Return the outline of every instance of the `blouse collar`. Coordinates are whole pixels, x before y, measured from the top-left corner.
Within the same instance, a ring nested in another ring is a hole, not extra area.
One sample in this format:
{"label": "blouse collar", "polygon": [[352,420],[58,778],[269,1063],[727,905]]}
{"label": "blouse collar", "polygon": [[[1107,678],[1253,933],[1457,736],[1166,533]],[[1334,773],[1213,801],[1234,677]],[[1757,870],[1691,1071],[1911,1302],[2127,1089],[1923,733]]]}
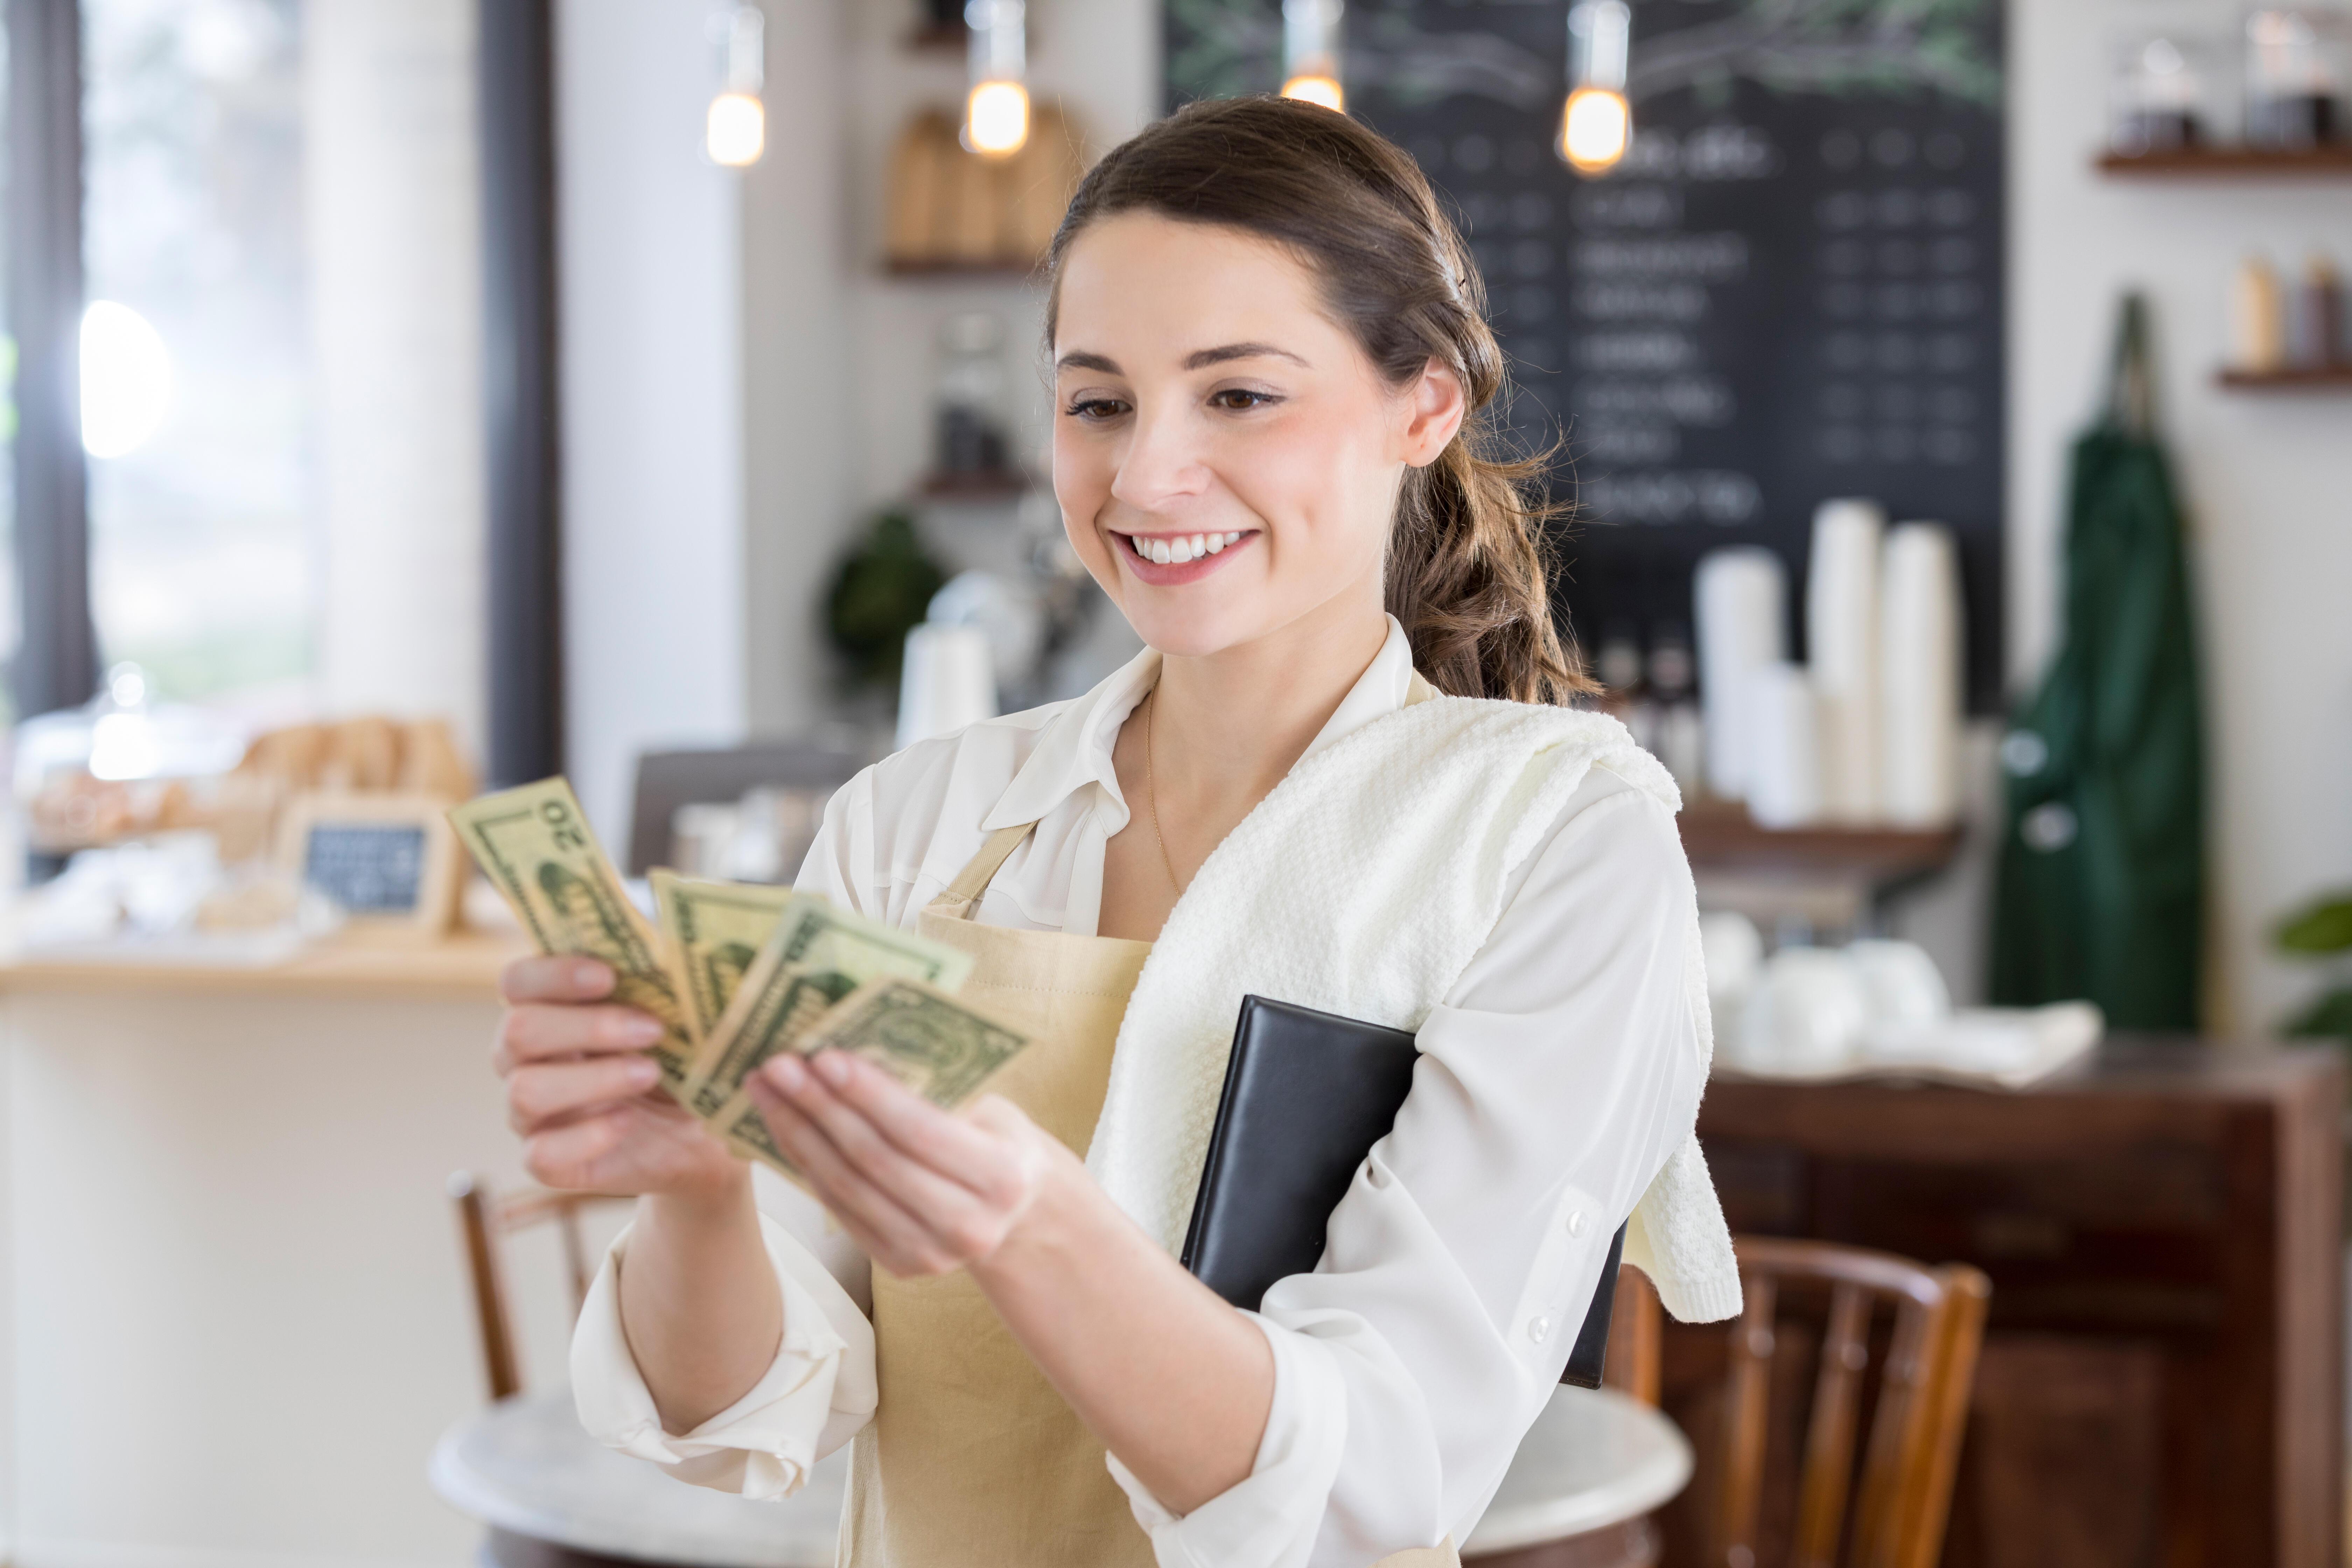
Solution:
{"label": "blouse collar", "polygon": [[[984,832],[1039,820],[1089,784],[1100,788],[1106,836],[1124,826],[1127,814],[1111,756],[1119,728],[1157,679],[1161,655],[1147,648],[1089,691],[1064,707],[1045,726],[1030,756],[981,824]],[[1413,670],[1410,643],[1401,624],[1390,615],[1387,634],[1381,649],[1302,755],[1309,755],[1371,721],[1406,706],[1426,684]]]}

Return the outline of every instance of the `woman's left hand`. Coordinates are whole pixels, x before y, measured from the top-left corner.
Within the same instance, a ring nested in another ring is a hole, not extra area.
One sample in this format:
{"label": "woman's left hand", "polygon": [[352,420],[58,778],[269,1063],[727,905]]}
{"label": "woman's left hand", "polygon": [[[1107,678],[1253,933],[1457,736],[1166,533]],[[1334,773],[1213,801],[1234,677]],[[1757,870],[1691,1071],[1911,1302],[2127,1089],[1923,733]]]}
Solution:
{"label": "woman's left hand", "polygon": [[961,1115],[941,1110],[873,1066],[845,1052],[828,1050],[808,1057],[780,1055],[748,1079],[748,1089],[776,1140],[824,1204],[874,1261],[900,1278],[940,1274],[990,1258],[1028,1215],[1057,1167],[1074,1158],[1010,1101],[986,1095]]}

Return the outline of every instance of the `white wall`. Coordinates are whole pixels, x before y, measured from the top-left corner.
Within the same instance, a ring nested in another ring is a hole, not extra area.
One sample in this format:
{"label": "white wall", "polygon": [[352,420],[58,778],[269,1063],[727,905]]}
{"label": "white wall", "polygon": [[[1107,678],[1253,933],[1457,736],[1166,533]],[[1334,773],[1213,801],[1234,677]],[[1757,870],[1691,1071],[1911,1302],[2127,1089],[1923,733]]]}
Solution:
{"label": "white wall", "polygon": [[2222,392],[2210,378],[2225,358],[2225,302],[2231,272],[2251,249],[2298,268],[2315,245],[2352,266],[2352,194],[2342,183],[2130,183],[2096,177],[2090,164],[2103,137],[2103,89],[2113,37],[2126,26],[2188,16],[2225,35],[2240,13],[2222,0],[2157,6],[2071,3],[2011,5],[2010,668],[2021,684],[2043,668],[2056,634],[2065,447],[2096,404],[2120,290],[2136,285],[2150,298],[2163,373],[2162,413],[2190,517],[2206,675],[2211,866],[2221,977],[2211,1023],[2227,1033],[2266,1032],[2306,993],[2310,977],[2268,955],[2263,934],[2284,909],[2318,889],[2352,884],[2352,399]]}
{"label": "white wall", "polygon": [[307,0],[303,7],[305,182],[320,464],[316,481],[324,584],[319,627],[320,704],[327,714],[374,711],[450,717],[468,754],[480,757],[485,703],[483,443],[478,161],[475,131],[474,5],[467,0]]}
{"label": "white wall", "polygon": [[742,588],[748,710],[751,730],[767,735],[803,732],[824,717],[827,702],[820,595],[854,514],[848,448],[856,427],[848,391],[852,355],[845,306],[857,261],[846,234],[843,60],[845,17],[838,0],[766,0],[768,151],[744,176],[742,214],[746,550]]}
{"label": "white wall", "polygon": [[704,111],[719,83],[719,58],[705,31],[709,8],[696,0],[565,0],[557,7],[558,204],[562,344],[563,564],[568,769],[584,805],[614,855],[622,853],[632,762],[639,750],[672,742],[727,743],[741,736],[746,711],[741,176],[709,164],[700,149]]}

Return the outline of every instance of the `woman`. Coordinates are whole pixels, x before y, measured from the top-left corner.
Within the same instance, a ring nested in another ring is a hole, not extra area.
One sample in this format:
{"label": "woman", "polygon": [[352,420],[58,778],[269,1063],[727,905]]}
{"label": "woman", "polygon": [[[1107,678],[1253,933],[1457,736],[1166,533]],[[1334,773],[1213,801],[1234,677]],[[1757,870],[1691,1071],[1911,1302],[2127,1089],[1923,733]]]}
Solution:
{"label": "woman", "polygon": [[[781,1496],[819,1455],[856,1436],[844,1562],[874,1566],[1449,1563],[1558,1379],[1612,1232],[1651,1186],[1631,1243],[1683,1316],[1727,1316],[1738,1303],[1720,1217],[1689,1139],[1710,1048],[1691,893],[1665,777],[1610,721],[1557,707],[1582,686],[1554,635],[1525,473],[1486,455],[1501,364],[1466,250],[1407,156],[1344,116],[1275,99],[1195,105],[1114,150],[1085,180],[1050,252],[1055,485],[1071,542],[1149,649],[1087,696],[921,743],[865,772],[833,800],[800,885],[975,953],[967,994],[1035,1040],[966,1116],[947,1116],[839,1053],[769,1063],[752,1093],[834,1222],[770,1191],[652,1088],[649,1020],[599,1003],[610,976],[581,960],[519,961],[498,1055],[531,1171],[544,1182],[644,1194],[583,1310],[572,1367],[584,1421],[603,1439],[709,1486]],[[1410,1100],[1331,1218],[1322,1267],[1276,1284],[1255,1314],[1230,1309],[1174,1262],[1239,996],[1248,990],[1415,1029],[1423,1054]]]}

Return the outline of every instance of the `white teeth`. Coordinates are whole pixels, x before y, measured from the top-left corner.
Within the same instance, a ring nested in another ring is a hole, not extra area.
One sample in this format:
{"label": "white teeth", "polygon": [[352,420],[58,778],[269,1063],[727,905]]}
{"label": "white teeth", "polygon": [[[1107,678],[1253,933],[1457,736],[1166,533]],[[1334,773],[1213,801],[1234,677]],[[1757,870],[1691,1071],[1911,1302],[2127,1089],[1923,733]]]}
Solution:
{"label": "white teeth", "polygon": [[1155,563],[1167,564],[1171,562],[1171,552],[1169,542],[1163,539],[1154,539],[1150,544],[1151,557]]}
{"label": "white teeth", "polygon": [[1170,542],[1171,559],[1173,563],[1181,564],[1189,563],[1194,556],[1191,541],[1181,536]]}
{"label": "white teeth", "polygon": [[1227,541],[1225,535],[1221,532],[1207,536],[1206,547],[1209,553],[1220,553],[1226,546]]}
{"label": "white teeth", "polygon": [[1191,541],[1191,553],[1194,560],[1203,558],[1209,552],[1205,535],[1195,534]]}

